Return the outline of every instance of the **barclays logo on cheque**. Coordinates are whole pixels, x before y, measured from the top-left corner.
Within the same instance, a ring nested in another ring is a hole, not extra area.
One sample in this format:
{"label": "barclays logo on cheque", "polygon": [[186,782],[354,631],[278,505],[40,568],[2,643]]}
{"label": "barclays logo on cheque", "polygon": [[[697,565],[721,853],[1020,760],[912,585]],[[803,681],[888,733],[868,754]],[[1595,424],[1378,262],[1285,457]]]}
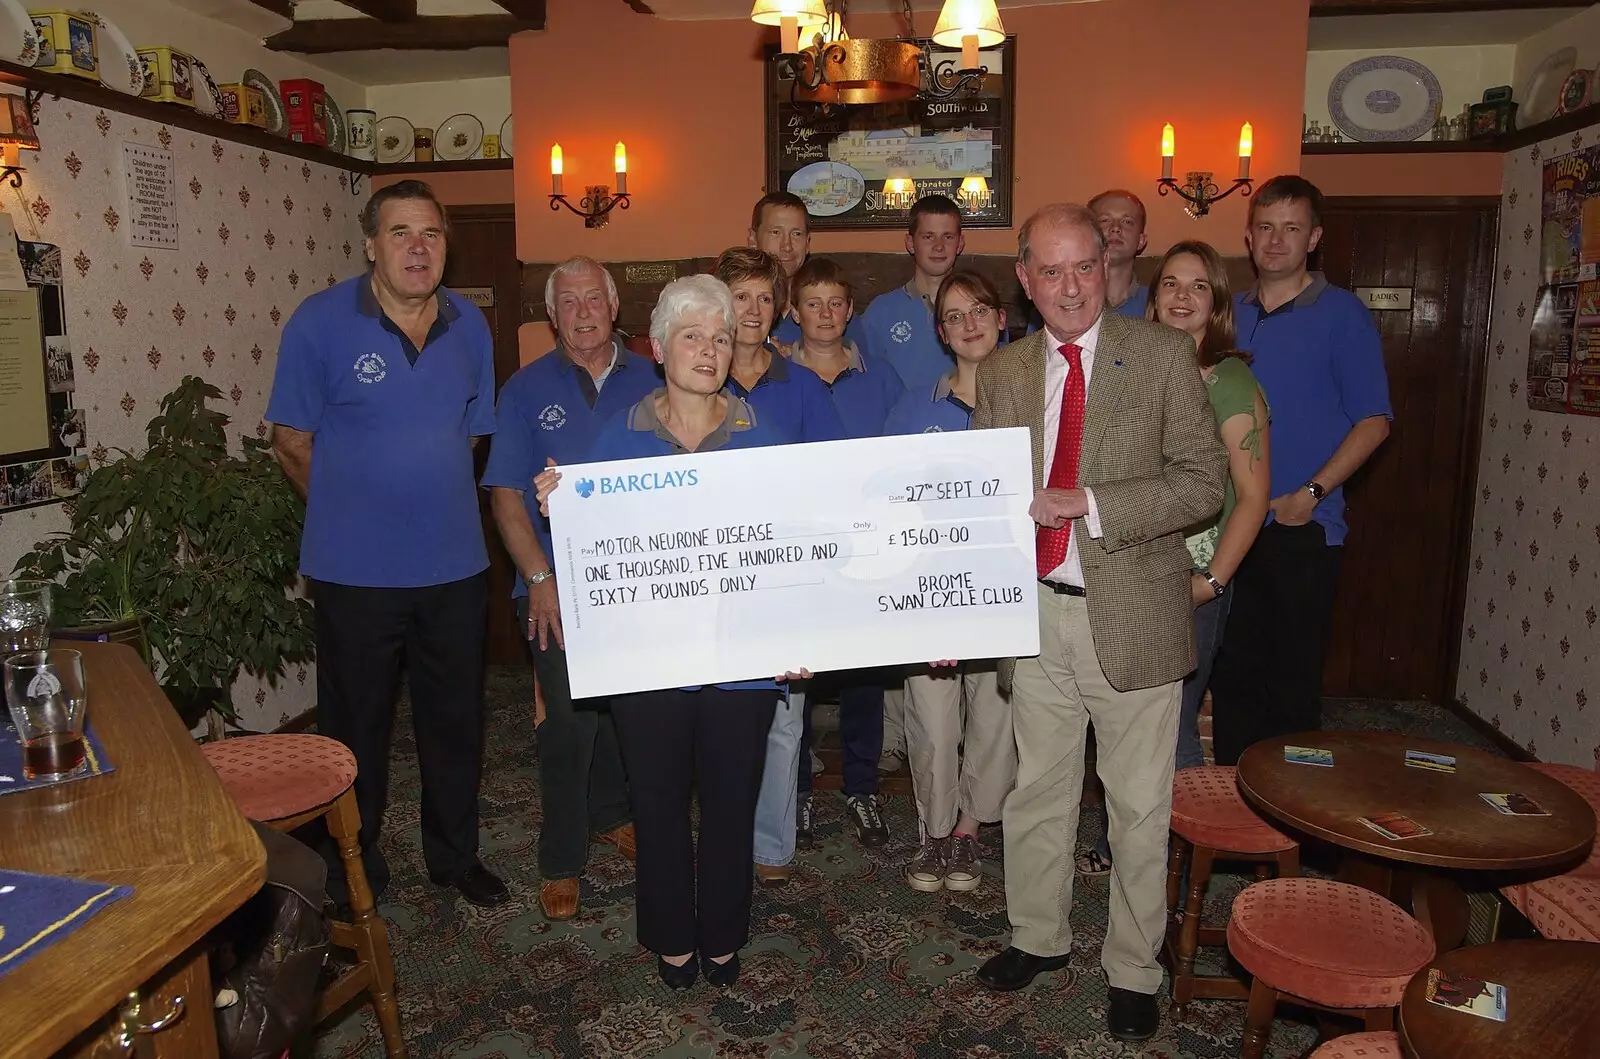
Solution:
{"label": "barclays logo on cheque", "polygon": [[598,479],[582,478],[575,483],[575,489],[580,498],[587,499],[596,493],[605,494],[651,492],[696,487],[699,483],[698,470],[692,468],[687,470],[623,475],[601,475]]}

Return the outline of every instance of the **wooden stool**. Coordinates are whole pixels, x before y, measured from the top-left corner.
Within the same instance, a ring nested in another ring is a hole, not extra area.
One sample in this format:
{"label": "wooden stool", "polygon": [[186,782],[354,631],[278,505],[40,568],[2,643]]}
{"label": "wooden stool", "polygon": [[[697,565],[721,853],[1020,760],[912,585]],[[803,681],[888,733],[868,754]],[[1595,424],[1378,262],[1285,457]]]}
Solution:
{"label": "wooden stool", "polygon": [[1309,1059],[1403,1059],[1404,1053],[1397,1033],[1384,1031],[1371,1033],[1356,1033],[1335,1038],[1323,1044],[1312,1053]]}
{"label": "wooden stool", "polygon": [[354,952],[357,962],[338,976],[320,995],[315,1021],[320,1022],[365,991],[373,1004],[389,1059],[404,1059],[407,1055],[394,993],[394,974],[384,919],[376,913],[358,843],[360,821],[353,786],[357,770],[354,757],[344,745],[330,738],[304,734],[273,734],[238,738],[204,744],[201,748],[241,812],[252,820],[286,834],[315,819],[325,818],[327,829],[337,843],[347,879],[353,921],[329,920],[332,944]]}
{"label": "wooden stool", "polygon": [[[1215,859],[1261,862],[1257,877],[1265,878],[1270,865],[1275,865],[1279,878],[1299,875],[1299,845],[1260,818],[1239,793],[1233,766],[1201,766],[1177,770],[1174,780],[1167,898],[1169,918],[1164,950],[1172,977],[1172,1013],[1181,1018],[1191,998],[1247,999],[1250,986],[1229,975],[1195,976],[1194,963],[1198,946],[1224,946],[1227,942],[1225,925],[1206,926],[1201,922],[1204,902]],[[1187,864],[1189,883],[1180,917],[1178,913],[1182,875]]]}
{"label": "wooden stool", "polygon": [[1394,1029],[1394,1012],[1411,978],[1435,957],[1435,944],[1423,927],[1387,898],[1352,884],[1305,878],[1287,878],[1254,883],[1237,896],[1227,928],[1227,942],[1234,957],[1255,977],[1249,997],[1241,1056],[1245,1059],[1262,1059],[1280,995],[1302,1005],[1360,1019],[1369,1033]]}

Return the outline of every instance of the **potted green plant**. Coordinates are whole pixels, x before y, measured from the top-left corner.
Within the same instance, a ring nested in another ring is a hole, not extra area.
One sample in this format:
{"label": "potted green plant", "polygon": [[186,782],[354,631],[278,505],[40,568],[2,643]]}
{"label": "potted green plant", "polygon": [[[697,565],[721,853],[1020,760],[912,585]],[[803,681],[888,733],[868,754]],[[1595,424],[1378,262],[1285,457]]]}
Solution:
{"label": "potted green plant", "polygon": [[146,449],[139,453],[121,452],[89,475],[73,506],[69,529],[38,544],[18,562],[17,575],[55,581],[54,620],[58,626],[97,627],[115,639],[136,640],[170,696],[191,725],[209,711],[233,723],[237,721],[229,690],[241,671],[275,682],[289,664],[314,658],[311,604],[290,592],[297,582],[297,561],[304,506],[262,440],[242,436],[242,452],[230,453],[226,431],[231,419],[206,403],[223,397],[221,391],[196,376],[187,376],[161,402],[159,414],[148,423]]}

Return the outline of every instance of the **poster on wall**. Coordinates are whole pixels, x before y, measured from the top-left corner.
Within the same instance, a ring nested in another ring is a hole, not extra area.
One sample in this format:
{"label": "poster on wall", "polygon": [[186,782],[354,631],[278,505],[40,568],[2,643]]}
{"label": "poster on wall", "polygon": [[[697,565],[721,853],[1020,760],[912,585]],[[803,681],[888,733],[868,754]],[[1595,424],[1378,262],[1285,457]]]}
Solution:
{"label": "poster on wall", "polygon": [[178,248],[178,228],[173,159],[172,152],[130,143],[123,143],[124,167],[128,205],[128,229],[131,245],[136,246],[174,249]]}
{"label": "poster on wall", "polygon": [[1542,175],[1540,276],[1528,346],[1527,397],[1530,408],[1557,413],[1600,415],[1600,148],[1591,148],[1546,160]]}
{"label": "poster on wall", "polygon": [[62,501],[78,493],[90,469],[84,411],[73,406],[75,383],[72,351],[66,335],[60,249],[53,244],[22,241],[15,244],[28,286],[24,292],[0,292],[0,407],[0,511]]}
{"label": "poster on wall", "polygon": [[[938,99],[927,90],[928,73],[924,73],[924,91],[910,99],[896,102],[823,107],[806,101],[796,90],[793,63],[770,50],[766,61],[766,107],[767,191],[790,191],[806,201],[813,230],[904,229],[907,210],[915,198],[938,193],[960,201],[964,181],[979,177],[981,184],[968,185],[980,195],[963,207],[964,227],[1009,227],[1012,222],[1014,39],[1008,38],[1000,47],[980,51],[979,64],[989,70],[976,90]],[[960,52],[934,47],[935,76],[949,76],[960,64]]]}

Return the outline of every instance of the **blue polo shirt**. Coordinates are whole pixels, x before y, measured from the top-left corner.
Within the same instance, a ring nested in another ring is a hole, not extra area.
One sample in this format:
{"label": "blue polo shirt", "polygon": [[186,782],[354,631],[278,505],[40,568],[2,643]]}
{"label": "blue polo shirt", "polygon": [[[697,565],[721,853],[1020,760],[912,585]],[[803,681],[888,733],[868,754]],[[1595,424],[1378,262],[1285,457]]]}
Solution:
{"label": "blue polo shirt", "polygon": [[[800,326],[789,313],[783,313],[768,337],[774,342],[786,346],[798,344],[803,336]],[[853,342],[859,347],[866,348],[866,335],[863,329],[863,318],[859,314],[852,317],[845,329],[844,336],[846,341]]]}
{"label": "blue polo shirt", "polygon": [[438,314],[420,350],[382,310],[365,273],[310,296],[296,309],[284,327],[266,420],[314,435],[299,571],[307,578],[356,587],[411,588],[444,584],[480,573],[488,564],[474,476],[471,437],[495,433],[493,342],[481,311],[443,286],[437,291]]}
{"label": "blue polo shirt", "polygon": [[[884,362],[873,360],[861,352],[855,344],[847,340],[844,347],[848,358],[847,367],[830,383],[822,382],[829,391],[842,424],[845,438],[877,437],[883,433],[883,425],[890,411],[905,393],[905,387],[897,373]],[[802,342],[791,348],[789,355],[793,362],[805,367],[805,350]]]}
{"label": "blue polo shirt", "polygon": [[[1368,309],[1353,293],[1331,285],[1321,273],[1311,273],[1312,283],[1295,298],[1269,313],[1263,312],[1255,289],[1234,299],[1238,346],[1253,353],[1252,368],[1272,410],[1271,493],[1275,498],[1302,488],[1326,463],[1356,423],[1373,416],[1393,417],[1379,332]],[[1347,536],[1343,487],[1333,489],[1315,509],[1313,518],[1324,526],[1328,545],[1341,545]]]}
{"label": "blue polo shirt", "polygon": [[[600,431],[588,459],[595,462],[685,454],[689,452],[659,421],[655,408],[656,398],[666,390],[662,387],[611,419]],[[789,443],[794,439],[783,429],[772,424],[753,406],[740,397],[729,394],[724,422],[702,440],[695,452],[701,453],[725,449],[742,449]],[[778,685],[771,678],[716,684],[725,690],[775,690]]]}
{"label": "blue polo shirt", "polygon": [[874,360],[887,363],[895,369],[908,390],[920,394],[925,393],[954,368],[953,358],[938,335],[932,305],[915,287],[913,281],[900,288],[885,293],[873,300],[863,316],[866,341],[864,348]]}
{"label": "blue polo shirt", "polygon": [[812,442],[838,440],[845,437],[844,428],[827,387],[813,371],[788,359],[769,346],[772,355],[768,369],[748,391],[730,374],[725,385],[728,393],[745,400],[761,414],[764,423],[779,431],[795,442]]}
{"label": "blue polo shirt", "polygon": [[953,375],[946,375],[927,389],[907,392],[897,403],[889,414],[883,431],[884,435],[897,435],[969,430],[973,409],[952,391]]}
{"label": "blue polo shirt", "polygon": [[[1135,283],[1130,292],[1123,302],[1111,307],[1117,313],[1129,318],[1146,319],[1149,300],[1149,284]],[[1040,329],[1042,321],[1036,307],[1031,313],[1026,333],[1030,334]]]}
{"label": "blue polo shirt", "polygon": [[[559,465],[589,460],[591,448],[604,424],[660,385],[660,375],[654,362],[630,351],[614,335],[612,365],[597,385],[588,370],[574,362],[561,346],[518,370],[501,389],[498,412],[501,428],[493,442],[481,483],[484,488],[503,487],[522,491],[529,516],[547,559],[553,559],[549,520],[539,513],[532,481],[552,457]],[[527,587],[520,577],[514,578],[513,599],[527,595]]]}

